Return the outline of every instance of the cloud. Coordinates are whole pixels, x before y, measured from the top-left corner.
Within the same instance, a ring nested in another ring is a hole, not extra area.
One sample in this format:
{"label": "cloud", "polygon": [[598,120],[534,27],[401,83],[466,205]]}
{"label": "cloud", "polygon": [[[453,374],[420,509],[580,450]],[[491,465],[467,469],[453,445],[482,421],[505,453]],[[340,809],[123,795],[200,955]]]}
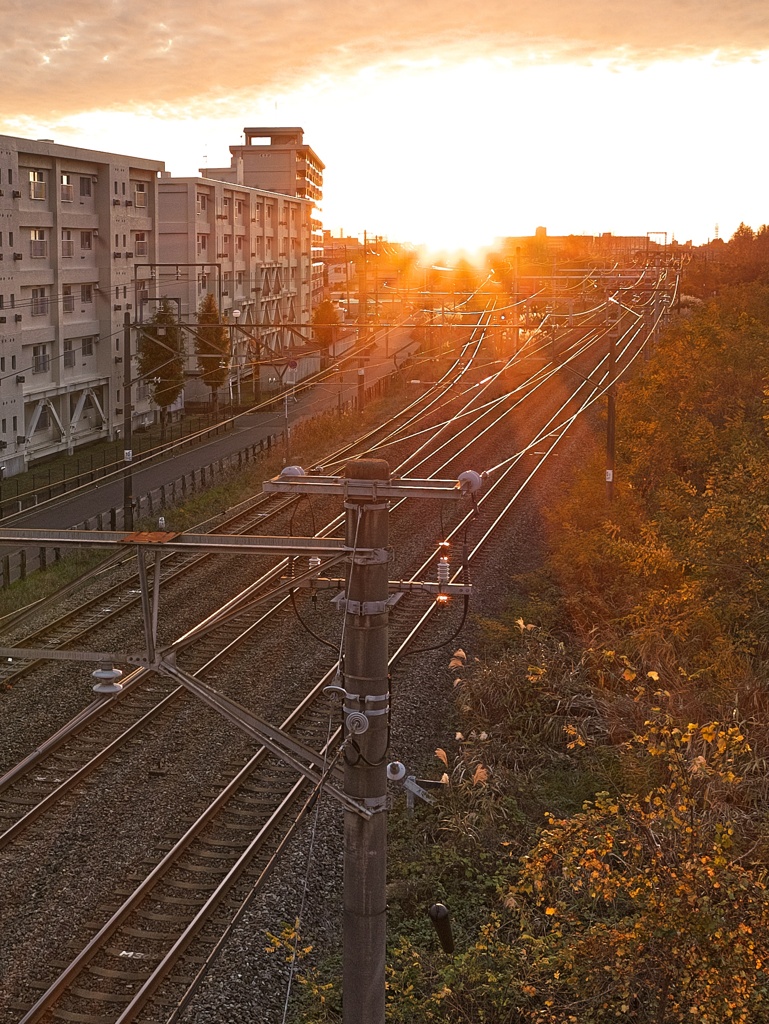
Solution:
{"label": "cloud", "polygon": [[4,118],[24,116],[51,119],[93,109],[177,108],[191,103],[198,108],[232,93],[279,93],[314,78],[352,74],[364,67],[430,59],[464,59],[496,55],[520,60],[553,57],[583,60],[614,55],[635,62],[720,51],[730,58],[769,48],[769,6],[760,0],[648,0],[643,5],[634,0],[526,0],[484,0],[476,5],[463,0],[198,0],[82,0],[68,6],[53,0],[5,0],[0,18],[0,94]]}

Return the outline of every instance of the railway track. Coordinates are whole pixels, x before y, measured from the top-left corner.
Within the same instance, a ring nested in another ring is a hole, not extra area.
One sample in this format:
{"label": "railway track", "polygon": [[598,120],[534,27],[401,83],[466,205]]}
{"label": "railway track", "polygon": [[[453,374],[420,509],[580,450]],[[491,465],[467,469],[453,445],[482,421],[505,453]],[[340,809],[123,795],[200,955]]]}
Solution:
{"label": "railway track", "polygon": [[[260,747],[240,772],[227,782],[208,807],[172,845],[126,897],[22,1019],[23,1024],[50,1019],[92,1021],[175,1020],[208,963],[215,954],[236,910],[253,897],[267,877],[275,851],[281,844],[281,824],[294,816],[307,782]],[[489,486],[474,509],[467,510],[447,533],[446,540],[462,538],[478,513],[484,515],[485,533],[467,554],[468,568],[482,553],[504,523],[505,513],[565,434],[565,426],[597,392],[595,379],[581,383],[565,400],[546,413],[530,437],[525,450],[541,449],[534,468],[521,475],[518,454],[495,467]],[[308,748],[338,753],[339,733],[328,726],[334,720],[323,688],[334,676],[336,665],[332,663],[282,725]],[[434,474],[467,453],[507,421],[510,409],[501,402],[483,412],[489,423],[468,422],[418,460],[416,455],[410,471],[440,460]],[[435,612],[433,603],[426,608],[412,595],[406,595],[392,619],[393,670]],[[222,642],[223,622],[208,634],[216,652],[212,659],[201,647],[186,669],[199,674],[217,658],[229,656],[256,627],[256,619],[242,625],[236,617],[225,624],[241,633]],[[412,580],[429,570],[443,549],[436,547],[412,574]],[[184,657],[195,650],[194,631],[178,640],[178,652]],[[254,592],[237,598],[245,603],[253,598]],[[338,529],[340,521],[331,521],[326,530]],[[195,669],[195,662],[204,656],[209,659]]]}

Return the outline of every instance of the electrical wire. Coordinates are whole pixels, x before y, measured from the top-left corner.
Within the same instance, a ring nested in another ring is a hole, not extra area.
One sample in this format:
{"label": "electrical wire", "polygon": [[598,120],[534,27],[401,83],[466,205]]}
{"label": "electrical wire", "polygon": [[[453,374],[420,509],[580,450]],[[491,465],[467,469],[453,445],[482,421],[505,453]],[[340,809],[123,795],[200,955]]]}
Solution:
{"label": "electrical wire", "polygon": [[[282,1020],[282,1024],[286,1023],[291,992],[298,954],[300,931],[309,889],[309,878],[318,826],[320,803],[319,798],[322,786],[330,771],[327,754],[332,732],[333,708],[330,707],[326,741],[323,750],[323,763],[321,777],[310,799],[315,801],[313,827],[311,832],[299,911],[295,918],[294,940]],[[344,747],[344,743],[337,752],[332,763],[331,768],[335,764]]]}

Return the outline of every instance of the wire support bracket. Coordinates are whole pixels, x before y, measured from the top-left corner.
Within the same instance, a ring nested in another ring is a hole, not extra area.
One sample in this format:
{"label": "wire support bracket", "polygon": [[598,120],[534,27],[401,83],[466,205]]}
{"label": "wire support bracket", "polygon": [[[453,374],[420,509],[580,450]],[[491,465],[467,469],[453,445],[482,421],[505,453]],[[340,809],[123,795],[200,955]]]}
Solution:
{"label": "wire support bracket", "polygon": [[396,604],[403,595],[400,591],[390,595],[387,599],[378,601],[360,601],[348,599],[344,590],[333,597],[331,601],[340,611],[356,616],[367,616],[383,614]]}

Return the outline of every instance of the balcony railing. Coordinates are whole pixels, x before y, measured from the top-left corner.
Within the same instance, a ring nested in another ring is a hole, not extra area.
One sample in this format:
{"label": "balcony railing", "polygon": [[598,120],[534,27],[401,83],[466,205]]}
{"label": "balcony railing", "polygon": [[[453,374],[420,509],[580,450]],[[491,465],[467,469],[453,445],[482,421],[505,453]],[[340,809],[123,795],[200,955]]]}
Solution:
{"label": "balcony railing", "polygon": [[60,197],[62,202],[74,202],[74,186],[71,184],[61,184],[60,189]]}
{"label": "balcony railing", "polygon": [[69,258],[74,257],[74,252],[75,244],[73,240],[63,239],[61,245],[61,252],[62,258]]}
{"label": "balcony railing", "polygon": [[44,200],[46,197],[46,181],[30,181],[30,198],[34,200]]}
{"label": "balcony railing", "polygon": [[40,258],[47,257],[48,253],[48,245],[47,240],[36,240],[32,239],[30,245],[30,255],[34,258]]}

